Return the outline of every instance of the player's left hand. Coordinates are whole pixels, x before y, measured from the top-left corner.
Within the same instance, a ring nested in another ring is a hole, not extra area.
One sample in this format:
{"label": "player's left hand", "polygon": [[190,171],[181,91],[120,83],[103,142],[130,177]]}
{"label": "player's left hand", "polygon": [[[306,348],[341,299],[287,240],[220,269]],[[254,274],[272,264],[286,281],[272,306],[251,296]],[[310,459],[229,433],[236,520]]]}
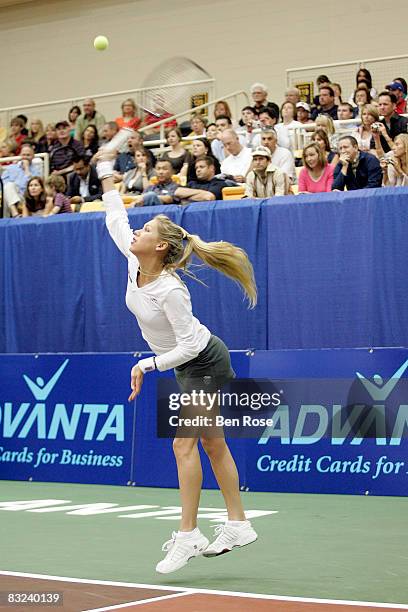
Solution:
{"label": "player's left hand", "polygon": [[140,393],[143,382],[143,378],[144,374],[138,365],[134,365],[131,371],[131,387],[132,391],[128,399],[129,402],[135,399]]}

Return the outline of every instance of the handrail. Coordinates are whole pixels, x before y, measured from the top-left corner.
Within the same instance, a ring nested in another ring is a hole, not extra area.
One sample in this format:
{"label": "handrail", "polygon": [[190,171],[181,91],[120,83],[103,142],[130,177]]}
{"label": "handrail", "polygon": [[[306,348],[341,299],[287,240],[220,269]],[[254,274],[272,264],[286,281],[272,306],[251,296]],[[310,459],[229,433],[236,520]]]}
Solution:
{"label": "handrail", "polygon": [[[34,155],[34,158],[40,158],[43,160],[44,166],[44,174],[43,179],[47,178],[49,174],[49,154],[47,153],[38,153]],[[10,161],[13,163],[17,163],[19,161],[23,159],[22,156],[11,156],[9,157],[0,157],[0,167]]]}
{"label": "handrail", "polygon": [[160,127],[160,136],[158,140],[165,141],[164,136],[164,128],[165,124],[171,120],[180,118],[191,114],[214,105],[219,101],[226,100],[235,97],[239,95],[244,95],[248,103],[249,99],[247,92],[244,90],[238,90],[231,93],[217,98],[211,101],[198,106],[191,109],[191,108],[176,114],[153,123],[149,125],[138,129],[139,132],[143,133],[152,128],[153,127]]}
{"label": "handrail", "polygon": [[363,65],[366,63],[373,62],[394,60],[401,59],[407,59],[408,55],[403,55],[391,56],[383,57],[366,59],[352,60],[341,62],[330,63],[317,65],[297,67],[290,68],[286,69],[286,73],[294,71],[299,71],[326,68],[349,65],[352,64],[359,64]]}

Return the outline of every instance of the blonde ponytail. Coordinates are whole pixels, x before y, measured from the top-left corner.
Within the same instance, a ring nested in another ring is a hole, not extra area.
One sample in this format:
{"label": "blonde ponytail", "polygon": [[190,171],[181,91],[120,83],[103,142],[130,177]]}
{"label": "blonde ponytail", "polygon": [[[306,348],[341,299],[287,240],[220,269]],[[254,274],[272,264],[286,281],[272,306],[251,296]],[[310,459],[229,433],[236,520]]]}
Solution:
{"label": "blonde ponytail", "polygon": [[[253,267],[245,251],[239,247],[225,241],[211,242],[205,242],[197,235],[188,234],[183,228],[175,224],[165,215],[159,215],[154,218],[158,220],[158,230],[160,238],[170,244],[164,259],[164,268],[171,271],[182,268],[190,277],[196,277],[188,271],[188,264],[194,254],[207,265],[219,271],[239,284],[247,297],[251,308],[257,304],[257,291]],[[186,241],[185,247],[182,240]]]}

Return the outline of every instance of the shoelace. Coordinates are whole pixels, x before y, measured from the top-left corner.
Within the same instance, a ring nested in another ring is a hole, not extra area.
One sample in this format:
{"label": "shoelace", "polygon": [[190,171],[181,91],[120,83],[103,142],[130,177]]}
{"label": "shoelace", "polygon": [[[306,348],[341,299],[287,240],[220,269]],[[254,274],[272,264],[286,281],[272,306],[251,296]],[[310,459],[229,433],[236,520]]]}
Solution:
{"label": "shoelace", "polygon": [[191,553],[191,548],[188,543],[188,541],[184,542],[178,541],[176,542],[177,533],[172,531],[172,538],[164,543],[162,547],[162,551],[166,551],[169,553],[166,557],[172,558],[176,561],[181,558]]}
{"label": "shoelace", "polygon": [[176,532],[172,532],[172,538],[164,543],[162,547],[162,551],[169,551],[175,542],[177,534]]}
{"label": "shoelace", "polygon": [[219,537],[216,538],[217,543],[226,544],[231,541],[235,539],[236,533],[233,528],[229,527],[225,524],[221,524],[216,526],[214,530],[215,534]]}

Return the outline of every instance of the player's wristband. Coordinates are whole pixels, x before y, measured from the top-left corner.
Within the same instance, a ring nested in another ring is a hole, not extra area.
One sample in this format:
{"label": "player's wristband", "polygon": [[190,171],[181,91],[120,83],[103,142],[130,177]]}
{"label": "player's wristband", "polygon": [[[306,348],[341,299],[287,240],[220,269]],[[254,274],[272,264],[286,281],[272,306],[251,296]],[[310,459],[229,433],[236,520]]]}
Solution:
{"label": "player's wristband", "polygon": [[112,160],[105,160],[103,161],[99,161],[96,166],[98,177],[101,180],[113,176],[113,172],[114,161]]}
{"label": "player's wristband", "polygon": [[156,366],[155,357],[151,357],[140,360],[137,364],[143,373],[144,373],[156,370]]}

